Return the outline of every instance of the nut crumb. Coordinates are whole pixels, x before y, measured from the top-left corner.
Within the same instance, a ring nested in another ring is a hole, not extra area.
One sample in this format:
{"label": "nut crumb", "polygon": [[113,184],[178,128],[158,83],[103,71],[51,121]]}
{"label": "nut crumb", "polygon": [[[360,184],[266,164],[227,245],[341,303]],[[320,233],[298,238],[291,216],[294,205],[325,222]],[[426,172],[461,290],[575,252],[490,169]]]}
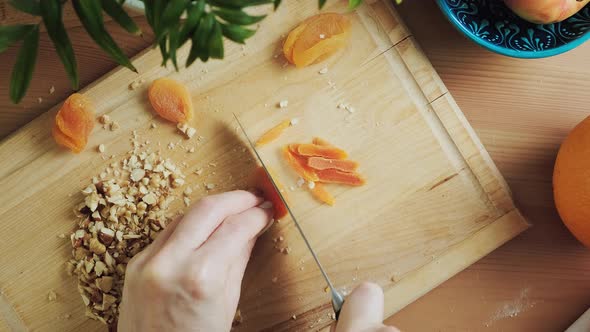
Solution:
{"label": "nut crumb", "polygon": [[326,286],[324,290],[324,292],[329,293],[330,291],[330,290],[329,286]]}
{"label": "nut crumb", "polygon": [[239,309],[237,309],[234,316],[232,324],[232,326],[235,326],[241,324],[243,322],[243,318],[241,314],[241,310]]}
{"label": "nut crumb", "polygon": [[57,299],[57,294],[54,290],[50,290],[47,295],[47,298],[49,302],[55,302]]}
{"label": "nut crumb", "polygon": [[291,319],[294,320],[296,320],[297,316],[296,318],[296,315],[292,315]]}
{"label": "nut crumb", "polygon": [[190,206],[191,202],[190,198],[189,198],[185,196],[184,198],[183,196],[183,201],[185,206],[187,207]]}
{"label": "nut crumb", "polygon": [[138,81],[134,81],[130,83],[128,87],[130,91],[131,90],[135,90],[140,86],[140,82]]}
{"label": "nut crumb", "polygon": [[203,173],[203,169],[198,169],[193,172],[197,175],[201,175]]}
{"label": "nut crumb", "polygon": [[289,101],[287,100],[282,100],[278,103],[278,107],[280,108],[284,108],[288,107]]}
{"label": "nut crumb", "polygon": [[324,68],[320,69],[318,73],[323,75],[324,74],[328,73],[328,68],[326,67],[322,67]]}
{"label": "nut crumb", "polygon": [[120,126],[116,121],[113,121],[110,125],[110,130],[113,131],[117,130],[121,127]]}
{"label": "nut crumb", "polygon": [[62,234],[57,235],[57,237],[61,239],[65,239],[66,237],[66,235],[62,233]]}
{"label": "nut crumb", "polygon": [[311,181],[309,181],[308,183],[308,187],[311,191],[312,190],[314,189],[316,185],[315,182]]}
{"label": "nut crumb", "polygon": [[206,186],[205,186],[207,190],[213,190],[216,186],[215,184],[209,183],[210,184],[206,184]]}
{"label": "nut crumb", "polygon": [[297,187],[301,187],[305,184],[305,180],[303,178],[299,177],[296,184],[297,184]]}
{"label": "nut crumb", "polygon": [[150,124],[150,129],[154,129],[157,128],[157,124],[153,122]]}
{"label": "nut crumb", "polygon": [[299,119],[297,118],[292,118],[290,121],[290,125],[293,126],[297,125],[299,123]]}
{"label": "nut crumb", "polygon": [[193,147],[192,147],[187,151],[190,153],[194,153],[195,152],[195,148]]}
{"label": "nut crumb", "polygon": [[278,281],[278,277],[274,276],[276,277],[274,277],[271,279],[272,283],[276,283]]}
{"label": "nut crumb", "polygon": [[320,34],[319,37],[321,39],[325,39],[325,34]]}
{"label": "nut crumb", "polygon": [[38,97],[37,100],[39,104],[43,102],[43,98],[42,97]]}
{"label": "nut crumb", "polygon": [[105,114],[104,114],[99,117],[99,122],[102,124],[108,125],[112,123],[112,121],[109,115]]}
{"label": "nut crumb", "polygon": [[279,236],[278,241],[280,242],[284,241],[284,237],[283,236]]}
{"label": "nut crumb", "polygon": [[103,153],[105,152],[105,145],[103,144],[99,144],[97,150],[98,148],[98,152]]}
{"label": "nut crumb", "polygon": [[55,87],[52,85],[49,89],[49,94],[53,94],[55,91]]}

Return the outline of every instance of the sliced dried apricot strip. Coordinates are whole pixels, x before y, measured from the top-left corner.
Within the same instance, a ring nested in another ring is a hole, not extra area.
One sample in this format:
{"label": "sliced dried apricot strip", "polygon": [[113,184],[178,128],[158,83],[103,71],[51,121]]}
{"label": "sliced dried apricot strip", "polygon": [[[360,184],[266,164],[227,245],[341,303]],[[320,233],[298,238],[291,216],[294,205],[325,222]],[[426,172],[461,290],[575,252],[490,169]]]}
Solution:
{"label": "sliced dried apricot strip", "polygon": [[55,123],[52,129],[52,134],[57,143],[77,153],[81,152],[87,144],[88,138],[94,126],[94,107],[91,101],[83,95],[78,93],[74,93],[66,99],[60,109],[57,113],[55,119]]}
{"label": "sliced dried apricot strip", "polygon": [[329,159],[321,157],[310,157],[307,161],[307,165],[311,168],[318,170],[335,169],[345,172],[354,172],[359,166],[357,162],[350,160]]}
{"label": "sliced dried apricot strip", "polygon": [[335,199],[325,188],[322,184],[318,183],[317,182],[311,191],[314,197],[320,201],[331,206],[335,205]]}
{"label": "sliced dried apricot strip", "polygon": [[330,146],[324,146],[313,144],[299,144],[297,147],[297,151],[299,155],[312,157],[311,156],[323,157],[330,159],[344,159],[348,157],[347,153],[343,150],[336,147]]}
{"label": "sliced dried apricot strip", "polygon": [[273,141],[279,137],[283,132],[286,129],[290,126],[290,120],[285,120],[280,123],[274,127],[269,130],[260,137],[256,143],[256,146],[261,146],[269,143]]}
{"label": "sliced dried apricot strip", "polygon": [[177,81],[169,78],[161,78],[153,81],[148,90],[148,97],[153,108],[159,115],[165,119],[175,123],[184,123],[189,121],[193,116],[193,108],[192,101],[188,89],[184,85]]}
{"label": "sliced dried apricot strip", "polygon": [[[279,194],[276,190],[268,176],[266,172],[262,167],[258,167],[255,171],[255,175],[256,185],[263,193],[264,198],[269,201],[273,204],[274,214],[274,219],[280,219],[287,215],[288,211],[285,205],[281,199]],[[279,191],[282,186],[277,180],[276,176],[271,175],[279,188]],[[270,170],[268,171],[272,174]]]}
{"label": "sliced dried apricot strip", "polygon": [[319,180],[318,175],[306,166],[307,161],[306,158],[293,154],[288,147],[284,147],[282,151],[283,153],[283,157],[287,162],[294,170],[297,174],[307,181],[312,181],[314,182]]}
{"label": "sliced dried apricot strip", "polygon": [[337,51],[346,45],[349,36],[350,24],[349,19],[340,14],[334,13],[322,13],[307,19],[290,32],[283,46],[283,52],[287,60],[300,68],[321,60]]}
{"label": "sliced dried apricot strip", "polygon": [[323,139],[318,137],[314,137],[312,141],[313,144],[323,146],[333,146],[333,144],[332,144],[327,141]]}
{"label": "sliced dried apricot strip", "polygon": [[286,59],[291,63],[293,63],[293,49],[295,42],[305,28],[307,24],[303,22],[289,33],[283,45],[283,52]]}
{"label": "sliced dried apricot strip", "polygon": [[365,184],[366,182],[358,173],[354,173],[344,172],[338,170],[332,169],[328,169],[327,170],[323,170],[315,172],[319,178],[319,182],[328,183],[333,183],[344,184],[354,186],[360,186]]}
{"label": "sliced dried apricot strip", "polygon": [[299,68],[305,67],[314,63],[320,62],[324,60],[346,46],[349,37],[347,33],[336,35],[329,38],[330,39],[323,40],[306,50],[299,51],[293,50],[293,63]]}

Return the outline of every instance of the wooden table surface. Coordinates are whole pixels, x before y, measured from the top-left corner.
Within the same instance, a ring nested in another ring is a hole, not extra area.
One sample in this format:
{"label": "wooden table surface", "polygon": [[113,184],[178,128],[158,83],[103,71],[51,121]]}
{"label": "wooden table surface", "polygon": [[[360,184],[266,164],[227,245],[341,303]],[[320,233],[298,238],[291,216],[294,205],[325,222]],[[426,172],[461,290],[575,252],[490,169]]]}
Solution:
{"label": "wooden table surface", "polygon": [[[581,246],[567,231],[560,221],[553,204],[551,180],[553,163],[560,143],[571,128],[590,113],[590,42],[568,53],[551,58],[538,60],[519,60],[496,55],[477,46],[455,31],[431,1],[405,1],[400,12],[510,185],[518,206],[535,226],[387,320],[405,331],[562,331],[590,306],[590,251]],[[12,48],[0,55],[0,108],[0,138],[6,137],[71,93],[65,73],[55,54],[47,35],[42,33],[39,60],[29,93],[20,105],[11,105],[8,96],[8,78],[18,49]],[[76,20],[68,22],[68,30],[76,51],[81,77],[81,86],[85,86],[115,67],[111,60],[94,45]],[[152,35],[147,32],[142,39],[130,36],[117,27],[108,28],[130,56],[149,46]],[[6,23],[12,19],[0,5],[0,16]],[[138,21],[145,28],[145,21],[141,17]],[[53,94],[48,91],[52,85],[56,88]]]}

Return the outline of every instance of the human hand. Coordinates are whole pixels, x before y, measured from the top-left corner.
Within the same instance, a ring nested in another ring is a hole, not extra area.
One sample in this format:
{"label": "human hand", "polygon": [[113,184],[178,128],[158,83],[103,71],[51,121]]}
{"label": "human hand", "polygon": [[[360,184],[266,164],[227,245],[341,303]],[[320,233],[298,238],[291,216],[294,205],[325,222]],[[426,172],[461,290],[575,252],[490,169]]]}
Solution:
{"label": "human hand", "polygon": [[356,287],[349,296],[346,297],[338,322],[334,332],[400,332],[397,328],[390,326],[383,325],[384,305],[384,296],[381,287],[376,284],[365,282]]}
{"label": "human hand", "polygon": [[163,230],[152,244],[133,258],[127,267],[119,320],[117,329],[122,332],[179,331],[229,331],[238,303],[243,275],[256,239],[259,234],[271,220],[271,211],[257,207],[263,200],[246,191],[234,191],[218,195],[206,197],[199,202],[182,218],[171,223]]}

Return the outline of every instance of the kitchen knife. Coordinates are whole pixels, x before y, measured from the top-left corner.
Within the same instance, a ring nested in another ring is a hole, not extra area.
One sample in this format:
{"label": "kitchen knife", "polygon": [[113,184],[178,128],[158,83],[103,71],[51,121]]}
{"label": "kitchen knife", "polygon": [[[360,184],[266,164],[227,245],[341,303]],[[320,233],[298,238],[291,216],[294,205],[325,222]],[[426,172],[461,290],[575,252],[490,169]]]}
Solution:
{"label": "kitchen knife", "polygon": [[234,112],[234,117],[249,144],[269,179],[276,191],[282,202],[285,206],[291,218],[302,237],[314,260],[326,282],[327,283],[331,293],[333,309],[334,310],[336,319],[338,319],[344,300],[343,296],[336,290],[324,269],[316,254],[297,220],[278,187],[261,157],[256,149],[254,144],[248,135],[244,127],[235,113]]}

